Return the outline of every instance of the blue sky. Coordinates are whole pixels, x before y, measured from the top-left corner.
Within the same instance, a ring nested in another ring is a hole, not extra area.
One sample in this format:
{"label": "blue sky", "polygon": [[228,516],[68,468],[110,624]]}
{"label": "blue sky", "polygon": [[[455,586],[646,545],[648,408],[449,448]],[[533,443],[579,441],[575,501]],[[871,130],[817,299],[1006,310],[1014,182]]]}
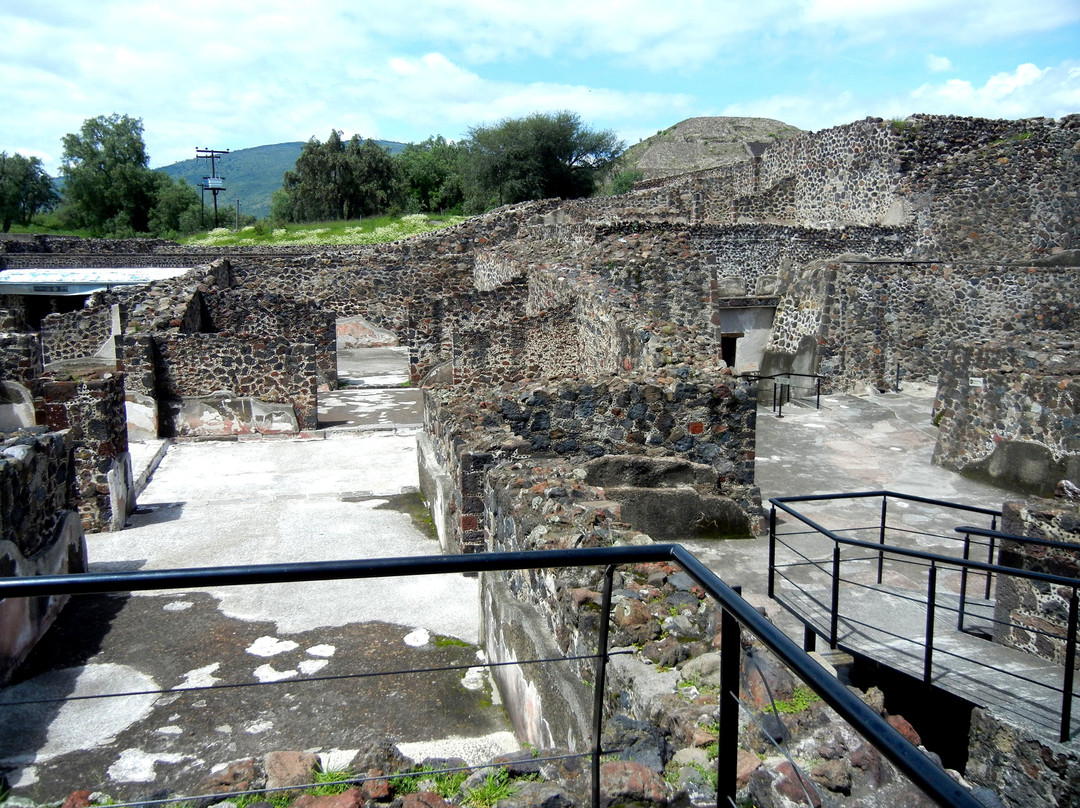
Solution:
{"label": "blue sky", "polygon": [[591,127],[614,130],[628,145],[686,118],[717,115],[766,116],[812,131],[871,116],[897,119],[918,112],[1012,118],[1080,113],[1080,0],[587,0],[409,0],[393,3],[263,0],[212,4],[148,0],[0,0],[0,150],[38,156],[55,173],[64,134],[77,131],[85,119],[114,112],[141,118],[152,167],[192,158],[196,146],[234,149],[327,136],[331,129],[404,143],[436,134],[458,140],[474,125],[541,111],[573,110]]}

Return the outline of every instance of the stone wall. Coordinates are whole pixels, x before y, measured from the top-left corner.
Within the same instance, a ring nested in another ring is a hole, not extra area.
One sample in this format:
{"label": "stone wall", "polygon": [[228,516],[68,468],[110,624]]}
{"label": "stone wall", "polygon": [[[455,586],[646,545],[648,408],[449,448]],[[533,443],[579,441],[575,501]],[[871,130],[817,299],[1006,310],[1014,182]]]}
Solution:
{"label": "stone wall", "polygon": [[[1007,502],[1003,509],[1002,532],[1034,539],[1064,543],[1067,547],[1048,546],[1010,541],[1002,542],[997,563],[1025,570],[1076,579],[1080,577],[1080,501],[1031,499],[1023,502]],[[1065,664],[1065,637],[1068,623],[1069,601],[1074,592],[1072,588],[1053,586],[1040,582],[1003,575],[997,578],[995,610],[995,641],[1049,660],[1059,665]]]}
{"label": "stone wall", "polygon": [[38,410],[37,422],[55,432],[68,431],[73,453],[77,506],[85,532],[117,531],[123,528],[127,517],[135,507],[135,495],[128,441],[123,374],[90,365],[77,367],[52,365],[40,383],[41,401]]}
{"label": "stone wall", "polygon": [[299,300],[244,290],[232,289],[201,296],[209,318],[208,329],[219,334],[226,334],[248,339],[294,343],[311,343],[316,346],[316,359],[319,372],[321,389],[331,389],[337,385],[337,332],[335,315],[309,300]]}
{"label": "stone wall", "polygon": [[[30,576],[85,572],[87,568],[85,539],[76,507],[72,447],[68,433],[44,434],[43,430],[29,430],[19,435],[5,435],[0,441],[0,558],[0,576]],[[38,597],[0,600],[0,683],[4,683],[51,624],[66,601],[67,597]]]}
{"label": "stone wall", "polygon": [[43,364],[40,337],[37,333],[10,333],[0,333],[0,380],[16,382],[29,387],[41,374]]}
{"label": "stone wall", "polygon": [[[161,431],[164,436],[192,434],[241,434],[251,432],[276,432],[314,429],[317,425],[317,397],[319,374],[316,346],[310,343],[291,344],[283,340],[272,341],[255,337],[245,338],[219,334],[176,334],[154,339],[156,393],[162,418]],[[185,417],[181,405],[188,399],[195,399],[196,411]],[[253,402],[282,405],[266,411]],[[207,406],[212,411],[199,415]]]}
{"label": "stone wall", "polygon": [[610,455],[680,458],[712,468],[715,473],[712,493],[733,502],[736,510],[728,514],[722,532],[746,536],[760,528],[760,496],[753,482],[756,400],[750,387],[729,377],[701,382],[662,376],[653,378],[613,378],[601,381],[569,380],[547,386],[535,383],[469,390],[460,387],[425,391],[425,429],[432,442],[433,456],[424,462],[443,467],[451,482],[452,493],[446,507],[453,516],[453,535],[447,543],[451,549],[468,552],[484,549],[482,478],[488,468],[513,458],[553,454],[585,460]]}
{"label": "stone wall", "polygon": [[454,333],[453,348],[453,384],[482,385],[496,385],[525,378],[546,378],[576,374],[581,371],[583,348],[572,325],[572,316],[570,310],[558,310],[520,319],[508,325],[488,327],[482,330]]}
{"label": "stone wall", "polygon": [[61,360],[90,357],[95,356],[105,343],[113,336],[113,320],[111,308],[103,305],[91,308],[64,313],[52,313],[43,318],[41,325],[41,335],[43,360],[46,364]]}
{"label": "stone wall", "polygon": [[[1080,438],[1076,426],[1080,421],[1080,367],[1073,342],[1057,331],[1037,333],[1002,344],[996,341],[952,344],[941,365],[934,416],[940,430],[932,461],[949,469],[984,478],[1012,489],[1046,496],[1052,493],[1063,478],[1080,485]],[[1052,308],[1042,314],[1044,320],[1055,314]],[[1067,286],[1061,292],[1069,295]]]}
{"label": "stone wall", "polygon": [[939,373],[948,360],[948,346],[955,340],[985,340],[1004,334],[1018,336],[1048,330],[1066,335],[1080,329],[1080,313],[1074,301],[1080,292],[1080,275],[1049,267],[1022,267],[876,261],[823,262],[780,275],[784,293],[778,306],[769,351],[776,371],[789,370],[808,339],[817,352],[815,367],[825,378],[826,389],[850,389],[867,382],[883,390],[893,387],[898,364],[903,378],[924,380]]}

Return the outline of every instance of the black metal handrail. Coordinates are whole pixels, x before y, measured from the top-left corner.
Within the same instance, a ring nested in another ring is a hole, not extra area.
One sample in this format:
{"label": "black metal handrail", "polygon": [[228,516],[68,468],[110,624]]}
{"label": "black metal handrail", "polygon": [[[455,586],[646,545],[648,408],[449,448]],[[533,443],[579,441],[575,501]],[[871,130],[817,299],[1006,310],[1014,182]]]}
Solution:
{"label": "black metal handrail", "polygon": [[744,626],[829,705],[939,805],[963,808],[981,808],[979,801],[908,741],[682,546],[674,544],[606,548],[392,558],[245,566],[82,574],[0,579],[0,597],[31,597],[296,582],[456,573],[494,572],[521,569],[593,566],[605,567],[605,587],[600,624],[594,717],[592,805],[599,806],[600,731],[606,678],[607,636],[614,569],[616,565],[668,561],[680,565],[721,607],[721,650],[722,660],[718,755],[718,805],[722,798],[735,805],[741,645],[741,631]]}
{"label": "black metal handrail", "polygon": [[795,377],[815,379],[815,408],[820,410],[821,386],[821,376],[817,374],[811,374],[788,372],[765,375],[754,373],[748,373],[740,374],[740,378],[744,378],[748,380],[757,382],[769,380],[773,380],[772,400],[771,405],[773,412],[777,412],[778,417],[782,417],[783,404],[791,400],[791,383],[776,383],[776,379]]}
{"label": "black metal handrail", "polygon": [[[1066,743],[1071,735],[1071,721],[1078,625],[1080,579],[1005,566],[969,559],[966,547],[963,558],[885,544],[886,530],[886,498],[892,497],[992,516],[995,524],[1000,511],[887,491],[861,493],[771,498],[768,595],[775,598],[776,552],[776,509],[782,510],[834,542],[831,559],[808,562],[819,569],[827,565],[831,568],[831,582],[828,639],[831,647],[836,648],[838,640],[841,546],[866,549],[876,552],[878,561],[877,584],[882,584],[883,559],[886,554],[928,566],[923,681],[929,683],[932,679],[938,568],[945,566],[960,569],[962,579],[958,610],[958,630],[962,630],[966,605],[966,582],[969,571],[983,572],[989,581],[992,576],[1005,575],[1072,589],[1065,636],[1066,652],[1062,683],[1059,740]],[[794,502],[861,498],[883,496],[880,537],[876,543],[844,536],[823,526],[790,506]],[[973,533],[1019,538],[993,530],[970,528]],[[813,642],[808,634],[807,643]],[[1040,544],[1045,540],[1032,540]]]}

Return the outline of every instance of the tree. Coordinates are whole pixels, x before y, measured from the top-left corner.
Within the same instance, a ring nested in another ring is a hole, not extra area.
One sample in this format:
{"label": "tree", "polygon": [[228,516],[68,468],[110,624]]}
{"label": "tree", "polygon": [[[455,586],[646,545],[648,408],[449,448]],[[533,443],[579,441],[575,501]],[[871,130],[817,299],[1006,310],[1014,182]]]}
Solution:
{"label": "tree", "polygon": [[148,232],[150,215],[158,185],[155,175],[148,167],[148,158],[142,136],[143,128],[141,119],[114,114],[85,120],[78,134],[64,135],[61,172],[65,180],[63,194],[71,223],[99,234],[132,235]]}
{"label": "tree", "polygon": [[594,131],[583,125],[576,113],[565,111],[556,113],[535,113],[522,119],[506,119],[492,127],[477,126],[471,129],[468,148],[469,207],[479,211],[494,206],[550,197],[576,198],[593,194],[598,181],[610,167],[611,162],[622,150],[623,144],[610,130]]}
{"label": "tree", "polygon": [[28,225],[35,214],[39,211],[52,209],[59,200],[51,179],[46,172],[40,159],[36,157],[25,157],[17,153],[10,156],[5,152],[0,152],[0,223],[3,232],[8,233],[12,224]]}
{"label": "tree", "polygon": [[449,143],[440,135],[419,144],[409,144],[396,158],[401,170],[405,209],[412,213],[437,213],[459,208],[464,201],[464,182],[463,175],[467,153],[465,147],[460,144]]}
{"label": "tree", "polygon": [[370,140],[364,140],[355,134],[347,143],[341,140],[341,131],[334,130],[323,144],[313,137],[305,144],[293,170],[284,173],[283,188],[286,196],[275,195],[272,205],[274,218],[301,221],[352,219],[385,211],[392,205],[398,189],[398,168],[389,152]]}
{"label": "tree", "polygon": [[167,238],[192,233],[202,229],[200,217],[201,200],[197,191],[183,178],[176,180],[161,172],[154,172],[157,183],[154,204],[149,217],[148,230],[157,237]]}

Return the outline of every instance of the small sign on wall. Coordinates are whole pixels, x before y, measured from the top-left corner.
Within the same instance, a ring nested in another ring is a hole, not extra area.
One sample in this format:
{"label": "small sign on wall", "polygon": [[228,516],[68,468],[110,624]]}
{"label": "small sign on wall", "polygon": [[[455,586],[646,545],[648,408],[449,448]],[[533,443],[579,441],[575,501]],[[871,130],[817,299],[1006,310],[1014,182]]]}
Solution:
{"label": "small sign on wall", "polygon": [[969,377],[969,386],[974,387],[980,387],[980,388],[984,386],[984,381],[983,377]]}

